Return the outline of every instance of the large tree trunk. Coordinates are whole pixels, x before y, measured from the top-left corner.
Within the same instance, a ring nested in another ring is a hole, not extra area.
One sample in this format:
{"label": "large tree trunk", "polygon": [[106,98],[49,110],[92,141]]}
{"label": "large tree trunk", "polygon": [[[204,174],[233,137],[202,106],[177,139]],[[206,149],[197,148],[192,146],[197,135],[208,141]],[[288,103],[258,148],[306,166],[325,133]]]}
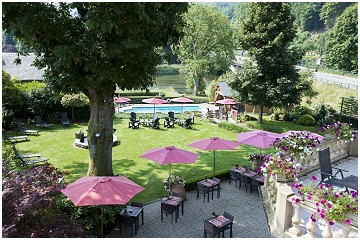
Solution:
{"label": "large tree trunk", "polygon": [[259,112],[258,123],[262,123],[263,110],[264,106],[259,106],[260,110],[259,108]]}
{"label": "large tree trunk", "polygon": [[114,105],[112,100],[113,96],[113,91],[112,86],[110,83],[107,89],[99,90],[90,89],[88,93],[89,96],[91,113],[88,125],[88,137],[90,161],[87,176],[113,176],[112,163],[113,132]]}

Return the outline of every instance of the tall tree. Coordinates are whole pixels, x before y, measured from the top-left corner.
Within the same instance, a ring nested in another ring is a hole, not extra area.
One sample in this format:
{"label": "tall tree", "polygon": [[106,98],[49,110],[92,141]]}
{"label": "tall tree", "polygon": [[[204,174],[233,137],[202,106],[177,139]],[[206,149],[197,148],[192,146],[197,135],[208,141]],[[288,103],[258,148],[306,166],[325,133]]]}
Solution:
{"label": "tall tree", "polygon": [[321,7],[325,4],[321,2],[293,2],[295,3],[290,3],[291,7],[291,10],[295,17],[295,23],[299,26],[302,31],[316,31],[320,30],[324,27],[324,23],[320,18]]}
{"label": "tall tree", "polygon": [[343,70],[349,71],[358,72],[358,3],[345,9],[342,15],[337,18],[333,28],[330,30],[326,36],[325,47],[326,64],[330,67]]}
{"label": "tall tree", "polygon": [[89,97],[91,111],[88,126],[88,135],[90,162],[87,175],[113,175],[112,164],[113,128],[114,107],[112,99],[116,88],[125,89],[146,89],[154,83],[156,67],[161,61],[158,49],[165,46],[170,37],[178,38],[182,21],[181,14],[187,10],[187,3],[152,3],[148,2],[124,3],[108,3],[94,2],[52,3],[48,2],[36,3],[9,3],[3,3],[3,27],[8,32],[13,31],[15,36],[36,52],[37,58],[34,64],[40,68],[47,67],[44,76],[48,85],[57,92],[72,93],[82,92]]}
{"label": "tall tree", "polygon": [[260,107],[260,112],[258,120],[261,124],[262,119],[263,107],[269,107],[282,106],[286,107],[292,104],[300,102],[301,98],[301,92],[299,91],[299,76],[298,72],[295,68],[295,64],[302,58],[304,52],[294,48],[289,47],[295,36],[294,17],[291,15],[289,5],[285,3],[251,3],[249,11],[244,23],[241,26],[237,38],[239,46],[248,51],[251,61],[245,63],[242,69],[238,73],[238,77],[229,85],[239,93],[240,100]]}
{"label": "tall tree", "polygon": [[216,7],[211,7],[199,4],[195,4],[190,7],[188,12],[184,14],[184,20],[186,23],[183,29],[184,33],[177,50],[180,59],[186,66],[188,88],[192,89],[193,95],[197,95],[205,89],[203,78],[212,72],[228,68],[234,59],[234,53],[232,37],[232,30],[230,26],[230,23],[226,16],[218,11]]}
{"label": "tall tree", "polygon": [[355,3],[349,2],[327,2],[322,6],[320,16],[321,20],[323,20],[325,25],[328,29],[333,27],[337,17],[341,15],[346,8]]}

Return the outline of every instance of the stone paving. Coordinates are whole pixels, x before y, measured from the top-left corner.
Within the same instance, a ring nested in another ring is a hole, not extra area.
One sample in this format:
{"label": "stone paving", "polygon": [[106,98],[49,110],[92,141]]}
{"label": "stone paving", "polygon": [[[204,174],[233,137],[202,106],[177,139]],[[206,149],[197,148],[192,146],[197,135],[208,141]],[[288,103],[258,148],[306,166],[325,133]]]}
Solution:
{"label": "stone paving", "polygon": [[[220,198],[216,198],[216,192],[214,192],[214,199],[207,202],[203,203],[203,199],[201,193],[199,199],[196,199],[196,190],[187,192],[187,199],[184,204],[184,215],[180,215],[178,221],[171,224],[171,215],[164,216],[162,223],[160,217],[160,200],[144,206],[144,220],[145,226],[141,226],[136,236],[138,238],[199,238],[203,237],[204,219],[211,217],[212,212],[223,214],[225,210],[234,216],[233,233],[233,237],[240,238],[266,238],[270,237],[267,227],[267,224],[261,200],[258,196],[257,191],[250,192],[246,192],[244,187],[239,188],[235,186],[235,182],[233,180],[230,185],[228,180],[221,181],[221,193]],[[116,237],[130,237],[130,227],[122,230],[122,235],[119,234],[119,231],[116,227],[107,237],[111,238]],[[229,237],[229,229],[225,233],[225,237]]]}
{"label": "stone paving", "polygon": [[[206,218],[210,217],[212,212],[216,212],[217,214],[221,214],[226,211],[234,215],[233,238],[269,238],[270,236],[262,203],[258,195],[257,191],[250,192],[246,192],[244,187],[240,188],[236,187],[233,180],[230,185],[228,180],[221,181],[221,194],[220,198],[216,198],[216,193],[214,193],[214,200],[206,201],[203,203],[201,194],[199,199],[196,199],[196,190],[187,192],[187,199],[184,205],[184,215],[180,215],[177,223],[171,224],[171,215],[165,216],[162,222],[160,220],[160,200],[144,206],[144,218],[145,226],[141,226],[136,236],[132,236],[139,238],[199,238],[203,237],[203,223]],[[358,176],[358,161],[357,157],[349,157],[333,165],[349,171],[345,176],[352,175]],[[126,238],[130,237],[130,228],[122,229],[122,236],[116,227],[107,237],[110,238],[121,237]],[[319,169],[300,178],[305,184],[311,176],[316,175],[320,180]],[[301,225],[304,226],[307,222],[307,213],[303,212],[302,215],[305,220]],[[229,231],[226,231],[225,237],[229,238]],[[319,229],[315,234],[321,234]],[[350,236],[357,237],[357,234]]]}

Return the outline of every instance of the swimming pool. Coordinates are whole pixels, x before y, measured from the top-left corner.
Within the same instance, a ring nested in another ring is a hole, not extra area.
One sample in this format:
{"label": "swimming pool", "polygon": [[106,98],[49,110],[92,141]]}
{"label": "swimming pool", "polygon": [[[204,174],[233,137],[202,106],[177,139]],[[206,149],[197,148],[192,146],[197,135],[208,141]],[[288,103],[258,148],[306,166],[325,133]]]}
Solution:
{"label": "swimming pool", "polygon": [[[161,106],[157,105],[155,108],[155,112],[162,113],[169,113],[167,112],[172,111],[175,113],[179,113],[193,111],[201,111],[200,107],[198,106]],[[154,111],[154,106],[150,106],[150,105],[147,107],[137,107],[135,106],[131,108],[124,110],[124,113],[128,113],[132,112],[139,113],[153,113]]]}

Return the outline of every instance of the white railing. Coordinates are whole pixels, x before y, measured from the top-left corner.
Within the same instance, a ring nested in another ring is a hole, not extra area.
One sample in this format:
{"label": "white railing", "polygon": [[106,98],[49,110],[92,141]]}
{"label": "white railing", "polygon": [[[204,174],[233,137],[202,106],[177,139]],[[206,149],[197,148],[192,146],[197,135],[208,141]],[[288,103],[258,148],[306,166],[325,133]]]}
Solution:
{"label": "white railing", "polygon": [[[351,219],[351,224],[349,225],[343,223],[337,222],[332,226],[326,222],[322,220],[317,218],[317,212],[315,204],[307,201],[298,203],[291,201],[292,196],[287,198],[288,202],[292,205],[293,210],[293,214],[291,220],[291,227],[285,230],[284,237],[289,237],[293,238],[298,237],[307,237],[312,238],[317,237],[330,238],[334,237],[339,238],[358,238],[358,223],[357,216],[349,216]],[[311,220],[315,218],[315,221]]]}
{"label": "white railing", "polygon": [[[265,183],[262,189],[263,200],[266,211],[269,226],[272,236],[277,237],[315,237],[315,235],[326,237],[336,236],[337,237],[357,237],[357,219],[352,222],[356,222],[356,225],[345,225],[340,223],[336,223],[337,227],[335,233],[330,227],[322,223],[318,220],[314,223],[309,216],[317,211],[313,206],[310,207],[308,203],[295,204],[288,200],[294,194],[289,185],[285,183],[280,183],[276,181],[272,175],[268,175],[265,179]],[[331,162],[335,162],[349,156],[349,152],[356,142],[348,143],[338,141],[333,139],[333,140],[324,141],[317,147],[320,149],[330,147],[330,154]],[[303,160],[298,161],[302,164],[303,169],[299,176],[304,175],[319,168],[318,153],[316,149],[312,154]],[[305,211],[305,218],[299,213]],[[303,222],[309,219],[306,223]],[[322,232],[319,234],[315,232]]]}

